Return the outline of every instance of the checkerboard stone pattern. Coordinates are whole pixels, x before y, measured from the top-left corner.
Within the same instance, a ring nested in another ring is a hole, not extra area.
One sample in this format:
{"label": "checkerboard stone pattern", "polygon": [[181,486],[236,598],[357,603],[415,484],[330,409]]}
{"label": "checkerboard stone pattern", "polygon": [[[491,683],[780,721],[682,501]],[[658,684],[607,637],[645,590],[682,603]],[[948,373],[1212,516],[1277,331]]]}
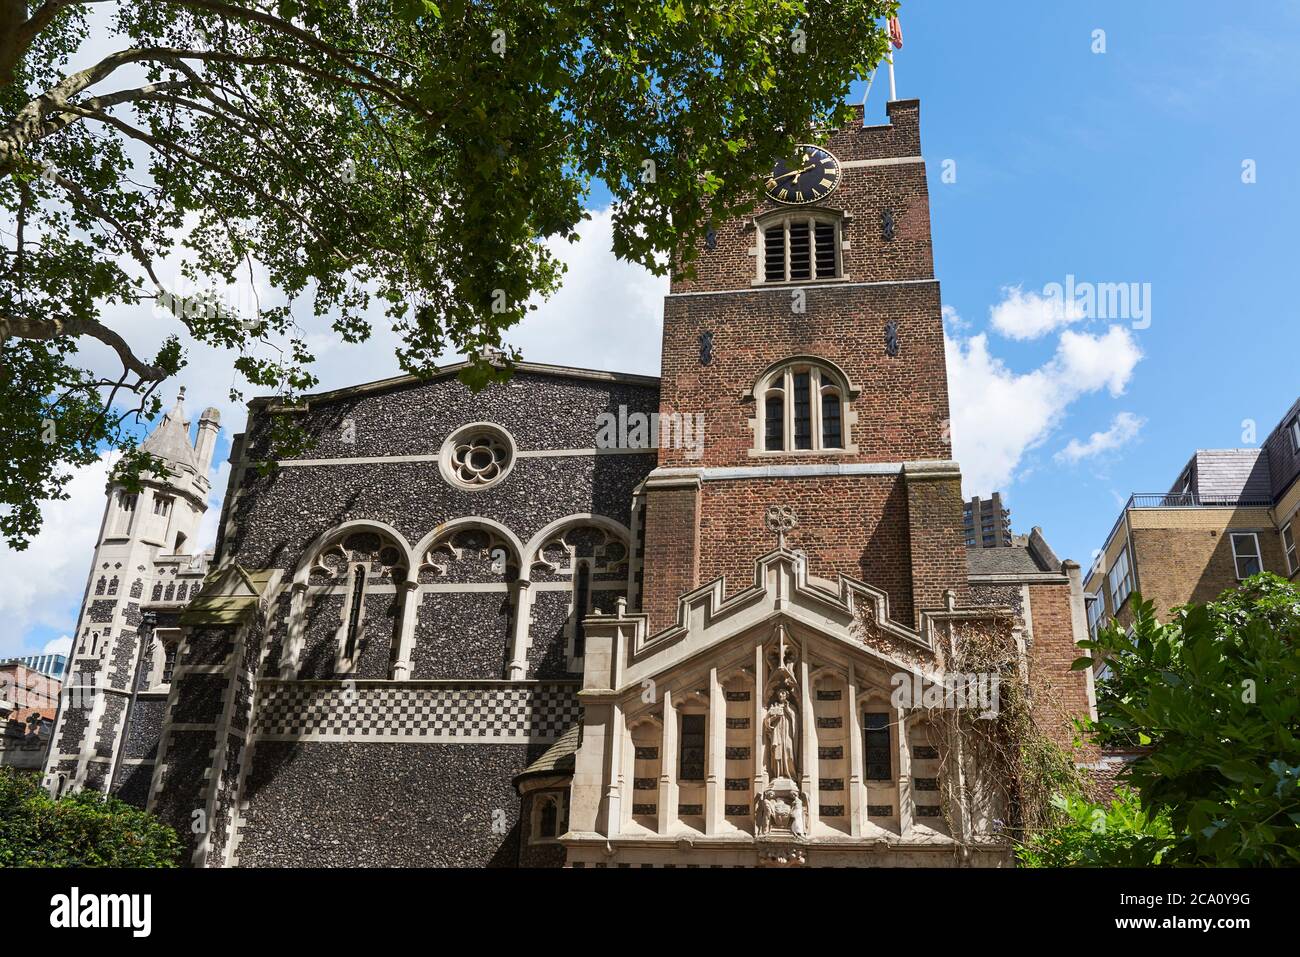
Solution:
{"label": "checkerboard stone pattern", "polygon": [[255,728],[256,737],[269,740],[356,740],[527,743],[553,741],[581,717],[576,684],[508,684],[439,683],[435,685],[318,683],[314,682],[278,681],[262,683]]}

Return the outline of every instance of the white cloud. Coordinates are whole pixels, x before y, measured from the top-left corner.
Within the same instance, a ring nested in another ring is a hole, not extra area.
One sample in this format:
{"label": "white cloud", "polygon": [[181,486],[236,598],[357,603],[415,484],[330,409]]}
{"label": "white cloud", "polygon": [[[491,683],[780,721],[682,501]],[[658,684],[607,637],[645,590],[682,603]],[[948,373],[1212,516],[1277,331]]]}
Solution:
{"label": "white cloud", "polygon": [[946,337],[954,458],[961,464],[967,496],[1004,490],[1012,481],[1026,452],[1041,445],[1055,431],[1068,407],[1083,396],[1106,390],[1113,395],[1121,395],[1142,355],[1129,330],[1114,325],[1101,336],[1067,330],[1060,335],[1054,357],[1030,373],[1016,373],[989,351],[987,334],[982,333],[966,339]]}
{"label": "white cloud", "polygon": [[1115,416],[1110,428],[1103,432],[1094,432],[1086,442],[1081,442],[1076,438],[1072,438],[1066,446],[1054,456],[1055,460],[1060,463],[1076,464],[1084,459],[1098,456],[1104,453],[1119,449],[1137,437],[1146,421],[1130,412],[1121,412]]}
{"label": "white cloud", "polygon": [[85,589],[106,501],[105,490],[111,460],[107,458],[75,470],[67,488],[70,498],[43,504],[43,529],[26,550],[19,552],[0,546],[0,617],[6,623],[0,642],[0,657],[31,653],[25,639],[29,632],[40,627],[70,632],[75,628],[79,605]]}
{"label": "white cloud", "polygon": [[71,636],[65,634],[57,639],[53,639],[46,643],[42,650],[41,654],[61,654],[66,656],[70,656],[72,651],[73,640]]}
{"label": "white cloud", "polygon": [[520,347],[526,360],[657,376],[660,370],[663,296],[668,292],[669,279],[653,275],[643,267],[618,260],[612,252],[613,226],[612,208],[591,212],[591,219],[579,226],[579,243],[556,242],[550,248],[569,265],[562,289],[505,335],[508,341]]}
{"label": "white cloud", "polygon": [[1025,293],[1020,285],[1002,288],[1003,300],[990,308],[991,325],[998,332],[1006,337],[1018,340],[1036,339],[1055,330],[1084,318],[1083,310],[1077,301],[1067,301],[1062,297],[1045,297],[1033,291]]}
{"label": "white cloud", "polygon": [[210,474],[211,486],[208,499],[208,509],[201,518],[194,550],[198,552],[214,548],[220,521],[222,503],[231,471],[229,461],[220,463]]}

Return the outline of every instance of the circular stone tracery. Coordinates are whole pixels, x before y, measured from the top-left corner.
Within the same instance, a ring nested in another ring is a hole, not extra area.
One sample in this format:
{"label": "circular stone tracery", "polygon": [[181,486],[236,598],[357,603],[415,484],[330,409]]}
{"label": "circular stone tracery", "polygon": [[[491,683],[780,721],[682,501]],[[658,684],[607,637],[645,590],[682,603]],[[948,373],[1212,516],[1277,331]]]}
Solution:
{"label": "circular stone tracery", "polygon": [[444,445],[441,463],[444,475],[450,482],[466,489],[481,489],[497,483],[507,475],[514,462],[514,446],[508,434],[493,426],[478,424],[465,427],[450,437]]}

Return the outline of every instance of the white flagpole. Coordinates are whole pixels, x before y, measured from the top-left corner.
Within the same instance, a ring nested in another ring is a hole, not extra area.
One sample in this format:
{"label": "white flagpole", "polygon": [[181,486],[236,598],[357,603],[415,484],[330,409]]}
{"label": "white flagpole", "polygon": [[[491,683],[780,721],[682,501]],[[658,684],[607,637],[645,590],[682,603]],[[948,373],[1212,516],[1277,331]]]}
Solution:
{"label": "white flagpole", "polygon": [[862,102],[863,114],[863,125],[867,126],[866,111],[866,106],[874,81],[876,70],[873,70],[868,80],[867,86],[865,90]]}
{"label": "white flagpole", "polygon": [[897,94],[894,65],[894,55],[895,51],[888,19],[887,18],[886,30],[889,46],[889,57],[890,101],[892,102],[897,100]]}

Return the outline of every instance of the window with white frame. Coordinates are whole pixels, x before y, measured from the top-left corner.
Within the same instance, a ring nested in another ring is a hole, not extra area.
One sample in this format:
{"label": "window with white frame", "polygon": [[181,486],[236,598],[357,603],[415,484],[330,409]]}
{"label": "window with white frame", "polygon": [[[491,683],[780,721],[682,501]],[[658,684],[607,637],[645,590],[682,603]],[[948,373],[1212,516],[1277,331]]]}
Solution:
{"label": "window with white frame", "polygon": [[1231,533],[1231,541],[1237,579],[1242,580],[1262,571],[1262,564],[1259,547],[1258,537],[1254,532],[1248,533]]}
{"label": "window with white frame", "polygon": [[847,450],[845,392],[839,377],[825,368],[812,364],[792,363],[768,376],[756,391],[759,406],[761,443],[760,450],[768,452],[837,451]]}
{"label": "window with white frame", "polygon": [[1107,578],[1113,612],[1116,614],[1133,589],[1132,575],[1127,546],[1121,552],[1108,573]]}
{"label": "window with white frame", "polygon": [[1297,556],[1297,550],[1292,523],[1288,523],[1282,530],[1281,535],[1286,559],[1288,574],[1294,574],[1300,566]]}
{"label": "window with white frame", "polygon": [[1090,635],[1095,641],[1099,630],[1101,622],[1105,615],[1105,602],[1103,594],[1099,592],[1086,597],[1088,629]]}
{"label": "window with white frame", "polygon": [[761,240],[760,266],[763,282],[792,282],[834,278],[841,275],[840,235],[840,218],[834,214],[820,211],[801,210],[766,219],[759,225]]}
{"label": "window with white frame", "polygon": [[1292,418],[1288,428],[1290,435],[1293,448],[1293,451],[1300,452],[1300,416]]}

